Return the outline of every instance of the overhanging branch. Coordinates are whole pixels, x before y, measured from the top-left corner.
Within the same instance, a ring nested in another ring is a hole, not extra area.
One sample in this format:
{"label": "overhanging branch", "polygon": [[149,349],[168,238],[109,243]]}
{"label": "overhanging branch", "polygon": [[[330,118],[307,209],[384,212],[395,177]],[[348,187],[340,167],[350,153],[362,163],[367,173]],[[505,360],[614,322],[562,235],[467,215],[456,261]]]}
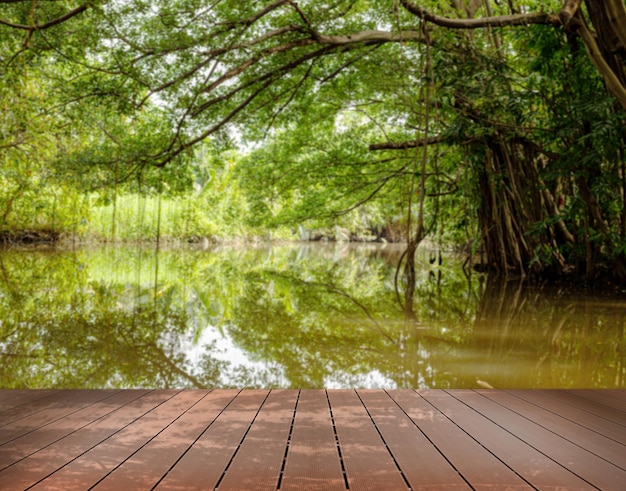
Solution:
{"label": "overhanging branch", "polygon": [[26,25],[16,24],[0,19],[0,24],[13,28],[30,31],[43,30],[54,26],[62,23],[83,12],[89,8],[89,4],[84,4],[69,12],[64,15],[43,24],[33,25]]}
{"label": "overhanging branch", "polygon": [[597,43],[596,38],[593,34],[582,16],[577,13],[577,19],[579,23],[577,31],[583,40],[589,56],[591,60],[603,78],[609,91],[613,94],[626,111],[626,89],[604,58]]}
{"label": "overhanging branch", "polygon": [[455,19],[441,16],[431,13],[422,7],[418,6],[411,2],[406,0],[401,0],[403,7],[408,11],[421,19],[442,27],[457,29],[475,29],[491,27],[500,27],[539,24],[561,25],[558,16],[541,12],[537,13],[507,15],[477,18],[461,19]]}
{"label": "overhanging branch", "polygon": [[400,142],[383,142],[369,145],[369,151],[388,150],[405,150],[411,148],[417,148],[426,145],[442,143],[449,141],[449,137],[439,136],[435,136],[424,139],[415,140]]}

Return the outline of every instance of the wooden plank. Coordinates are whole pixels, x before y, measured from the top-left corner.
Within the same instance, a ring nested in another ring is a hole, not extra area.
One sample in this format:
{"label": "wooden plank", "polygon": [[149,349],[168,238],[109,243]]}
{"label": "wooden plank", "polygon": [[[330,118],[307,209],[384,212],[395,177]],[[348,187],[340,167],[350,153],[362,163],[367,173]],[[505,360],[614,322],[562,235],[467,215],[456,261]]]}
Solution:
{"label": "wooden plank", "polygon": [[206,395],[157,436],[144,446],[110,474],[93,489],[98,491],[128,489],[152,489],[166,474],[223,410],[237,396],[238,390],[225,390]]}
{"label": "wooden plank", "polygon": [[340,447],[349,484],[350,490],[405,490],[409,488],[404,480],[391,455],[384,444],[365,408],[354,390],[333,390],[328,393]]}
{"label": "wooden plank", "polygon": [[551,397],[558,400],[559,404],[566,405],[595,416],[602,420],[606,420],[618,426],[626,427],[626,417],[623,411],[605,405],[599,402],[579,396],[568,390],[558,389],[543,389],[539,391],[530,389],[524,393],[531,395],[537,392],[540,397],[546,398]]}
{"label": "wooden plank", "polygon": [[[13,419],[0,427],[0,433],[24,432],[0,445],[0,490],[47,489],[148,489],[171,490],[204,489],[309,489],[354,489],[490,489],[626,489],[626,411],[619,409],[626,400],[626,391],[578,390],[468,390],[382,391],[378,390],[234,391],[109,391],[67,390],[0,393],[0,401]],[[23,406],[26,414],[16,411]]]}
{"label": "wooden plank", "polygon": [[66,437],[75,431],[116,410],[122,406],[146,393],[146,390],[138,391],[129,390],[113,393],[99,401],[62,418],[56,420],[34,431],[28,433],[0,447],[0,470],[5,468]]}
{"label": "wooden plank", "polygon": [[532,489],[530,485],[519,477],[515,472],[475,440],[426,399],[433,399],[439,391],[420,390],[419,394],[413,391],[392,391],[392,397],[428,438],[458,471],[469,484],[476,490],[492,490],[497,489],[520,490],[527,490]]}
{"label": "wooden plank", "polygon": [[247,390],[238,394],[232,403],[227,406],[224,410],[207,429],[176,464],[159,484],[156,489],[163,491],[181,491],[195,489],[214,489],[257,414],[268,396],[269,390]]}
{"label": "wooden plank", "polygon": [[591,430],[580,424],[571,421],[505,392],[483,391],[477,391],[481,394],[545,428],[574,444],[579,446],[599,457],[626,471],[626,447],[623,442],[616,441]]}
{"label": "wooden plank", "polygon": [[619,410],[589,399],[575,395],[568,391],[560,389],[552,389],[532,390],[511,390],[507,391],[517,396],[546,408],[558,414],[562,414],[572,420],[601,433],[609,431],[608,437],[614,436],[620,441],[626,441],[626,414]]}
{"label": "wooden plank", "polygon": [[617,398],[622,401],[626,403],[626,391],[622,389],[602,389],[602,391],[607,393],[613,397]]}
{"label": "wooden plank", "polygon": [[[56,398],[48,404],[45,405],[45,410],[33,412],[6,425],[0,428],[0,445],[3,445],[35,430],[67,416],[73,414],[94,403],[111,396],[118,391],[100,390],[83,390],[68,395],[68,399]],[[59,393],[59,398],[63,395]]]}
{"label": "wooden plank", "polygon": [[0,389],[0,403],[1,403],[5,400],[15,397],[21,394],[28,393],[28,389]]}
{"label": "wooden plank", "polygon": [[[359,390],[358,394],[365,405],[376,426],[381,433],[391,452],[404,474],[410,485],[412,490],[470,490],[470,486],[464,481],[458,472],[426,437],[418,427],[398,406],[386,392],[378,390]],[[399,391],[390,391],[391,395]]]}
{"label": "wooden plank", "polygon": [[451,390],[449,394],[443,391],[431,392],[424,396],[427,400],[441,411],[451,420],[528,483],[539,489],[555,489],[562,488],[570,490],[590,490],[594,488],[577,476],[510,433],[505,431],[493,422],[464,403],[465,398],[475,394],[469,390]]}
{"label": "wooden plank", "polygon": [[80,394],[85,390],[77,389],[73,390],[51,389],[35,389],[30,392],[22,395],[16,400],[8,400],[0,403],[0,427],[8,424],[17,419],[42,410],[53,405],[58,401],[65,401]]}
{"label": "wooden plank", "polygon": [[620,397],[619,394],[625,394],[626,391],[620,391],[585,389],[572,389],[568,391],[579,396],[596,402],[618,410],[622,412],[626,412],[626,397]]}
{"label": "wooden plank", "polygon": [[52,444],[0,472],[0,490],[22,490],[33,486],[104,441],[150,411],[175,395],[178,391],[153,391],[116,410],[108,415]]}
{"label": "wooden plank", "polygon": [[24,404],[50,394],[55,391],[51,389],[0,389],[0,411],[19,405]]}
{"label": "wooden plank", "polygon": [[200,399],[205,393],[198,391],[178,392],[178,393],[106,440],[68,464],[31,489],[59,490],[68,491],[80,491],[91,488],[100,481],[170,424]]}
{"label": "wooden plank", "polygon": [[9,403],[8,407],[0,410],[0,427],[6,426],[16,421],[32,414],[46,410],[54,406],[59,402],[67,403],[72,397],[78,397],[80,393],[85,392],[80,390],[65,391],[59,390],[51,391],[34,391],[31,398],[27,396],[29,400],[23,403],[16,403],[18,404]]}
{"label": "wooden plank", "polygon": [[606,395],[619,400],[622,404],[626,404],[626,390],[622,389],[582,389],[593,397],[594,393],[599,391],[601,394]]}
{"label": "wooden plank", "polygon": [[[589,483],[600,489],[626,489],[626,472],[614,465],[558,435],[559,427],[549,430],[537,424],[531,420],[510,410],[496,403],[480,393],[486,391],[476,391],[463,396],[463,401],[479,412],[542,453],[570,470]],[[528,416],[532,418],[532,413]]]}
{"label": "wooden plank", "polygon": [[301,390],[290,445],[280,487],[281,491],[297,491],[301,490],[314,491],[325,491],[342,490],[346,488],[340,460],[335,438],[326,391],[322,390]]}
{"label": "wooden plank", "polygon": [[253,423],[249,431],[227,470],[222,481],[218,483],[219,491],[250,489],[259,490],[276,490],[282,468],[293,420],[298,391],[290,390],[272,390]]}

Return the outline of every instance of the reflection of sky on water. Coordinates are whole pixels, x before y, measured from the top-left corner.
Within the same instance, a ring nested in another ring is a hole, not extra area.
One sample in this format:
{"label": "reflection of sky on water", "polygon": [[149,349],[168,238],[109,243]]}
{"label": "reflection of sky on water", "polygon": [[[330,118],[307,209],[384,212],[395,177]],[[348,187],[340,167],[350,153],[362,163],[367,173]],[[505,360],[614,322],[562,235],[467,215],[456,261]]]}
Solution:
{"label": "reflection of sky on water", "polygon": [[[393,389],[397,388],[396,382],[387,377],[378,370],[372,370],[371,372],[361,375],[355,376],[351,376],[352,386],[356,388],[385,389]],[[339,380],[335,377],[329,377],[325,379],[325,388],[332,389],[337,389],[346,388],[345,382],[343,380]]]}
{"label": "reflection of sky on water", "polygon": [[[186,353],[192,365],[197,365],[205,351],[207,346],[211,346],[213,357],[218,360],[226,362],[230,368],[235,370],[221,371],[220,378],[223,386],[231,386],[237,383],[237,379],[233,380],[234,375],[241,372],[241,368],[253,375],[268,372],[268,362],[256,361],[251,360],[250,354],[237,347],[231,338],[226,334],[222,334],[218,328],[209,324],[202,332],[195,345]],[[276,374],[276,370],[283,371],[280,367],[274,365],[270,371],[271,375],[270,381],[276,386],[285,386],[286,380],[282,373]]]}
{"label": "reflection of sky on water", "polygon": [[0,387],[245,387],[342,388],[605,387],[626,387],[626,302],[621,292],[611,296],[538,287],[523,287],[516,283],[500,284],[464,275],[459,263],[447,258],[442,266],[429,264],[428,257],[420,258],[415,301],[416,322],[407,322],[398,306],[392,284],[399,250],[372,246],[308,244],[300,246],[222,248],[214,251],[162,251],[157,258],[154,252],[121,247],[70,251],[0,251]]}
{"label": "reflection of sky on water", "polygon": [[[220,379],[224,387],[236,385],[238,381],[236,376],[243,367],[248,374],[266,375],[261,379],[267,382],[269,377],[269,382],[278,387],[284,387],[289,386],[289,382],[284,373],[284,369],[278,364],[269,364],[264,361],[255,361],[251,359],[251,355],[237,346],[228,334],[220,332],[218,328],[209,324],[202,332],[197,340],[187,338],[181,344],[181,350],[185,352],[191,366],[198,366],[208,346],[210,346],[213,358],[227,363],[232,370],[222,371]],[[347,385],[360,388],[381,388],[392,389],[397,387],[397,383],[377,370],[373,370],[369,373],[354,375],[348,375],[344,373],[333,374],[324,378],[324,387],[330,389],[346,388]]]}

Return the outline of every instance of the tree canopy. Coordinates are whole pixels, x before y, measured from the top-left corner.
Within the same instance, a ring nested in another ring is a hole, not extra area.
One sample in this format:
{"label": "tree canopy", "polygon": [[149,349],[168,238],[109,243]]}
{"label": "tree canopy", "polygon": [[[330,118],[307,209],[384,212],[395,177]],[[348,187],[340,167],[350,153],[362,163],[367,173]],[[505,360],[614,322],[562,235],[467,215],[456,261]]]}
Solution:
{"label": "tree canopy", "polygon": [[[409,236],[408,270],[414,249],[426,235],[449,233],[486,251],[485,267],[507,274],[559,276],[572,271],[591,279],[607,268],[621,281],[626,281],[626,163],[626,9],[624,1],[453,0],[449,2],[392,0],[377,2],[362,0],[309,1],[153,0],[72,2],[65,0],[0,0],[0,60],[6,84],[2,98],[26,123],[6,125],[0,140],[0,156],[22,175],[17,158],[29,147],[35,155],[49,137],[58,169],[75,169],[82,180],[99,173],[116,182],[145,168],[185,169],[197,145],[210,140],[216,145],[237,141],[248,151],[240,176],[258,216],[294,222],[323,211],[333,216],[369,202],[369,212],[382,227],[395,216]],[[26,82],[37,79],[36,91]]]}

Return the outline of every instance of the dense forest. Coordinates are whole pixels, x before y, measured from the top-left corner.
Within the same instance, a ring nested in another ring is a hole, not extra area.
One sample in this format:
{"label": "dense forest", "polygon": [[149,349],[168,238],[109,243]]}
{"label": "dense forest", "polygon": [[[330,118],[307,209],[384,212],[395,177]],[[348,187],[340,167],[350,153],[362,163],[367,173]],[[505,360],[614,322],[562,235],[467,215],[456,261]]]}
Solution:
{"label": "dense forest", "polygon": [[213,0],[0,0],[0,235],[3,241],[71,238],[109,240],[172,237],[187,241],[229,237],[370,239],[407,241],[406,272],[410,281],[415,249],[426,238],[477,254],[480,267],[506,276],[626,280],[626,7],[623,0],[464,0],[411,2],[406,0],[255,1]]}

